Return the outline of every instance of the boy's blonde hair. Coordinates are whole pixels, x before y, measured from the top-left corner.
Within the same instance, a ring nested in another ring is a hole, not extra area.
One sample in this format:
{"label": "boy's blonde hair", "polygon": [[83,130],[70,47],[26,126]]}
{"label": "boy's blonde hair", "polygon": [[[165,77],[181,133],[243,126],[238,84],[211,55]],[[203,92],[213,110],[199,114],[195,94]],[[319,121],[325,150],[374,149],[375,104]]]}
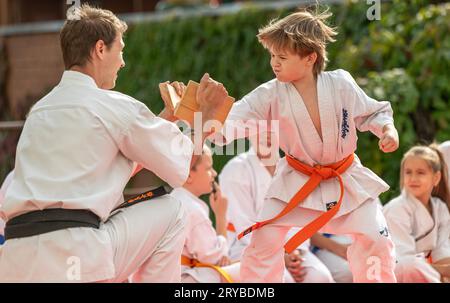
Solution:
{"label": "boy's blonde hair", "polygon": [[315,15],[305,10],[293,13],[280,20],[274,19],[267,25],[259,29],[259,33],[257,37],[260,43],[267,49],[273,48],[278,51],[281,50],[286,50],[298,55],[302,58],[314,52],[317,54],[317,59],[314,65],[313,70],[314,75],[316,76],[325,69],[327,61],[326,43],[330,42],[334,42],[333,36],[337,35],[335,29],[325,24],[326,19],[333,14],[326,12]]}
{"label": "boy's blonde hair", "polygon": [[404,182],[404,164],[407,158],[414,156],[418,157],[426,161],[434,173],[441,172],[441,178],[439,183],[433,190],[432,195],[439,198],[446,203],[450,211],[450,196],[448,186],[448,175],[447,166],[443,156],[439,149],[437,144],[434,143],[427,146],[418,145],[411,148],[405,153],[401,162],[400,177],[400,186],[403,190]]}

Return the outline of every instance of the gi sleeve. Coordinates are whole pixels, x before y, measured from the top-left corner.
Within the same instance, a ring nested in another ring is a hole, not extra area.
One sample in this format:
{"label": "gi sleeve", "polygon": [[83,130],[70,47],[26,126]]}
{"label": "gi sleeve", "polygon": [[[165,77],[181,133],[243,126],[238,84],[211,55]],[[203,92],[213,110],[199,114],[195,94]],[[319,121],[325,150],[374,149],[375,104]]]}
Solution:
{"label": "gi sleeve", "polygon": [[174,188],[182,186],[188,177],[190,167],[190,163],[193,152],[193,145],[190,139],[181,132],[175,124],[155,116],[144,104],[137,104],[137,112],[133,120],[129,125],[122,133],[119,142],[119,149],[127,158],[140,164],[147,169],[151,171],[164,181]]}
{"label": "gi sleeve", "polygon": [[203,222],[193,225],[191,230],[186,239],[186,246],[190,254],[196,259],[203,263],[207,263],[215,265],[218,263],[223,256],[228,256],[228,247],[227,240],[223,235],[218,235],[212,226],[210,221],[205,220]]}
{"label": "gi sleeve", "polygon": [[268,82],[259,86],[240,100],[234,103],[226,120],[221,131],[214,134],[207,139],[219,145],[226,145],[237,139],[249,137],[257,134],[259,121],[265,121],[270,120],[270,104],[274,96],[273,82]]}
{"label": "gi sleeve", "polygon": [[392,207],[388,207],[383,210],[384,215],[387,221],[389,231],[390,231],[395,246],[397,257],[399,258],[407,256],[416,256],[417,252],[416,251],[415,240],[412,234],[412,214],[410,214],[406,208],[397,206]]}
{"label": "gi sleeve", "polygon": [[257,222],[258,214],[256,213],[254,197],[252,193],[252,186],[250,180],[250,176],[246,173],[249,168],[235,166],[233,167],[225,167],[219,176],[219,181],[222,192],[228,198],[228,209],[227,216],[235,228],[237,233],[239,233],[253,224]]}
{"label": "gi sleeve", "polygon": [[339,70],[344,80],[344,86],[348,95],[354,102],[354,106],[353,115],[356,127],[360,132],[370,131],[379,138],[382,136],[382,130],[385,125],[394,123],[393,116],[393,111],[389,101],[378,101],[366,95],[366,94],[358,85],[352,76],[347,71]]}
{"label": "gi sleeve", "polygon": [[441,260],[450,257],[450,217],[449,212],[446,205],[442,202],[443,206],[442,209],[439,213],[439,221],[438,228],[437,243],[435,249],[432,250],[431,255],[433,262]]}

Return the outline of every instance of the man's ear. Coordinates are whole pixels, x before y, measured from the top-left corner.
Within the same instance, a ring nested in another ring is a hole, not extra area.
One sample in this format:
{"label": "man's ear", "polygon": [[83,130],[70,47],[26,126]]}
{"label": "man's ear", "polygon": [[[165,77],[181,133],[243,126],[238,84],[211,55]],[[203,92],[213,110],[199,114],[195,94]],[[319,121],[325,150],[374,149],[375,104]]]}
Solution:
{"label": "man's ear", "polygon": [[93,51],[93,55],[98,58],[101,59],[103,59],[105,53],[106,47],[106,45],[103,40],[98,40],[95,45]]}

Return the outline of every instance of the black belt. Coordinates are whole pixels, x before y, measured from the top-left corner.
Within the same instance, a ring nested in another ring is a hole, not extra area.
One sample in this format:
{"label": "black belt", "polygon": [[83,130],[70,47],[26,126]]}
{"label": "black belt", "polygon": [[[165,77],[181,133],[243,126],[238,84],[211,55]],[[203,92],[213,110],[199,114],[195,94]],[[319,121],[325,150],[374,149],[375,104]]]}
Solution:
{"label": "black belt", "polygon": [[[97,215],[88,210],[66,209],[43,209],[45,210],[34,211],[17,216],[7,221],[5,227],[5,241],[10,239],[28,237],[68,228],[82,227],[99,228],[101,221]],[[152,190],[148,191],[137,196],[127,200],[116,208],[114,210],[131,206],[144,201],[159,197],[168,193],[162,186]]]}
{"label": "black belt", "polygon": [[28,237],[67,228],[84,227],[99,228],[100,224],[100,218],[92,212],[88,210],[56,209],[45,209],[38,211],[34,211],[20,215],[9,220],[7,222],[5,226],[5,240],[17,238]]}

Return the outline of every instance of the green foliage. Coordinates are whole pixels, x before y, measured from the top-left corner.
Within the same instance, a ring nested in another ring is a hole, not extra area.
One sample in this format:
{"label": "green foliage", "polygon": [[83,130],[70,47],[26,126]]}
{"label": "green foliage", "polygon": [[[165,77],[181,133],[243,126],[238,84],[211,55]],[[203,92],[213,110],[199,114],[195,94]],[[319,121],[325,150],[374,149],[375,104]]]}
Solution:
{"label": "green foliage", "polygon": [[384,72],[369,72],[366,79],[359,79],[360,86],[365,90],[367,94],[378,100],[389,100],[393,109],[395,118],[395,125],[400,135],[401,145],[395,153],[385,154],[379,151],[377,138],[369,133],[359,134],[358,149],[357,153],[363,163],[383,178],[387,183],[391,185],[391,190],[382,195],[381,199],[385,201],[393,197],[399,193],[398,183],[400,163],[403,154],[412,146],[417,142],[417,138],[413,123],[411,116],[415,111],[419,100],[419,93],[414,84],[413,79],[402,69],[395,69]]}
{"label": "green foliage", "polygon": [[[439,140],[450,139],[450,108],[449,104],[450,62],[450,3],[434,5],[428,1],[422,0],[382,2],[381,20],[369,21],[366,16],[368,6],[365,1],[352,0],[340,5],[332,5],[329,10],[334,13],[331,23],[337,26],[339,34],[336,42],[329,45],[329,69],[342,68],[348,70],[358,81],[368,95],[380,100],[390,100],[394,110],[395,122],[400,134],[401,148],[393,154],[383,154],[378,148],[378,140],[374,135],[366,133],[360,135],[358,154],[365,165],[372,169],[391,185],[392,191],[381,196],[383,203],[398,192],[398,179],[400,159],[405,151],[420,140],[430,141],[435,137]],[[181,19],[170,17],[160,22],[144,23],[132,27],[126,37],[125,59],[128,64],[119,77],[117,89],[146,103],[153,112],[158,113],[163,105],[159,95],[158,83],[168,80],[186,81],[190,79],[199,80],[204,72],[209,72],[212,77],[224,83],[231,95],[239,99],[257,86],[273,77],[269,64],[269,56],[255,37],[259,28],[273,18],[286,15],[289,11],[274,11],[249,8],[234,14],[212,17],[196,17]],[[230,157],[215,157],[215,167],[219,171]]]}

